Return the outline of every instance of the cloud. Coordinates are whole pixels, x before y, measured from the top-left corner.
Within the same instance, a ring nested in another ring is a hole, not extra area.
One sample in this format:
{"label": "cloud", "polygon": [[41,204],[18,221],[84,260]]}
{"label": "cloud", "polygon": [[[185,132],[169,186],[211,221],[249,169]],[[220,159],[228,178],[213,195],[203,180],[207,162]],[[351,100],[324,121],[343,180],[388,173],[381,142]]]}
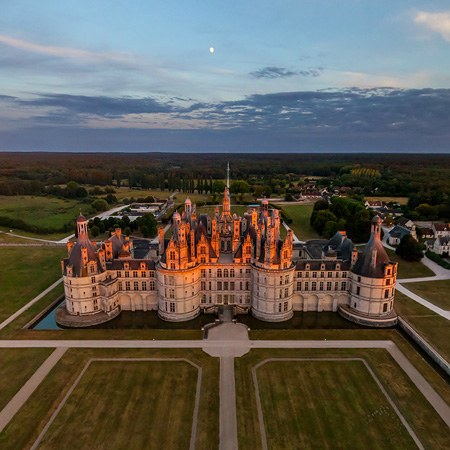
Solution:
{"label": "cloud", "polygon": [[285,78],[296,76],[311,77],[318,77],[323,70],[322,68],[302,70],[298,71],[293,71],[286,68],[273,66],[268,66],[249,73],[249,75],[254,78],[264,78],[268,79]]}
{"label": "cloud", "polygon": [[450,12],[442,12],[434,13],[423,11],[418,11],[414,18],[414,22],[420,25],[424,26],[428,29],[441,35],[443,39],[444,39],[450,42]]}
{"label": "cloud", "polygon": [[154,113],[167,113],[172,111],[171,101],[164,103],[156,99],[148,97],[144,98],[115,97],[99,96],[89,96],[62,94],[44,94],[37,97],[37,98],[18,100],[19,103],[25,106],[38,108],[40,107],[56,109],[57,113],[62,111],[66,111],[73,115],[95,115],[107,118],[115,118],[125,116],[129,114]]}
{"label": "cloud", "polygon": [[24,40],[17,39],[6,35],[0,35],[0,42],[8,46],[31,53],[36,53],[55,57],[102,62],[106,62],[108,61],[129,63],[130,59],[129,55],[119,53],[97,52],[93,52],[81,49],[66,47],[47,46]]}

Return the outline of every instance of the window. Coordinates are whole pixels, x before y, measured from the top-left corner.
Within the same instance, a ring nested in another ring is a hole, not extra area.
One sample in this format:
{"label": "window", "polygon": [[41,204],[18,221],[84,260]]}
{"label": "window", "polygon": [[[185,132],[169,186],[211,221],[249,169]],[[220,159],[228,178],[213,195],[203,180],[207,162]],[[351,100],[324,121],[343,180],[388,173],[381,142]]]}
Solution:
{"label": "window", "polygon": [[202,294],[201,301],[201,303],[206,303],[207,301],[207,299],[205,294]]}
{"label": "window", "polygon": [[117,277],[121,277],[121,272],[119,271],[117,271]]}
{"label": "window", "polygon": [[149,273],[149,277],[152,278],[156,277],[155,276],[155,272],[154,271],[150,271]]}
{"label": "window", "polygon": [[310,274],[309,276],[309,272],[305,272],[305,277],[308,278],[309,278]]}
{"label": "window", "polygon": [[225,283],[224,281],[223,287],[224,285],[224,290],[228,290],[229,284],[227,280]]}
{"label": "window", "polygon": [[301,285],[302,283],[301,282],[297,282],[297,288],[296,286],[297,291],[301,291]]}
{"label": "window", "polygon": [[383,312],[387,312],[388,304],[389,303],[384,303],[383,306]]}
{"label": "window", "polygon": [[217,272],[217,277],[222,277],[222,269],[218,269]]}
{"label": "window", "polygon": [[312,282],[311,289],[312,291],[316,291],[317,289],[317,282]]}
{"label": "window", "polygon": [[230,290],[235,290],[235,282],[230,282]]}
{"label": "window", "polygon": [[278,306],[278,312],[282,312],[282,303],[279,303]]}
{"label": "window", "polygon": [[323,278],[324,278],[325,274],[323,271],[320,273],[320,277]]}
{"label": "window", "polygon": [[142,270],[141,273],[141,277],[145,277],[146,275],[145,270]]}
{"label": "window", "polygon": [[220,282],[217,282],[217,290],[222,290],[222,282],[218,281]]}
{"label": "window", "polygon": [[358,282],[361,282],[361,278],[362,277],[358,276]]}
{"label": "window", "polygon": [[358,285],[356,288],[356,295],[360,295],[360,288]]}
{"label": "window", "polygon": [[335,287],[333,288],[337,291],[339,288],[339,283],[337,282],[335,282]]}
{"label": "window", "polygon": [[327,276],[328,278],[332,278],[333,276],[333,272],[328,272]]}
{"label": "window", "polygon": [[200,263],[202,264],[206,263],[206,258],[205,257],[201,257],[200,259]]}
{"label": "window", "polygon": [[245,289],[248,290],[249,290],[249,283],[247,280]]}
{"label": "window", "polygon": [[222,303],[222,294],[218,294],[217,297],[217,301],[218,303]]}
{"label": "window", "polygon": [[309,289],[309,282],[305,282],[305,291],[308,291]]}
{"label": "window", "polygon": [[319,284],[319,290],[322,291],[324,290],[324,282],[321,281]]}
{"label": "window", "polygon": [[91,277],[91,282],[94,283],[95,283],[95,277]]}
{"label": "window", "polygon": [[243,290],[243,283],[244,282],[240,281],[240,290]]}
{"label": "window", "polygon": [[346,290],[347,288],[347,284],[346,282],[342,282],[341,285],[341,290]]}
{"label": "window", "polygon": [[250,274],[251,273],[251,269],[250,268],[246,268],[245,272],[246,274]]}
{"label": "window", "polygon": [[174,293],[174,289],[169,289],[169,298],[173,299],[174,297],[175,299]]}
{"label": "window", "polygon": [[346,278],[347,276],[347,272],[342,272],[342,277]]}
{"label": "window", "polygon": [[125,277],[129,278],[127,277],[129,277],[129,272],[127,271],[125,271]]}
{"label": "window", "polygon": [[224,269],[223,273],[224,277],[227,277],[228,279],[228,269]]}
{"label": "window", "polygon": [[206,283],[207,282],[203,281],[201,283],[201,290],[206,290]]}
{"label": "window", "polygon": [[284,302],[283,309],[285,312],[288,311],[288,302]]}
{"label": "window", "polygon": [[388,289],[384,291],[384,297],[386,300],[389,296],[389,289]]}
{"label": "window", "polygon": [[150,281],[149,286],[149,290],[155,290],[155,281]]}
{"label": "window", "polygon": [[230,277],[234,277],[235,275],[235,270],[234,269],[230,269]]}
{"label": "window", "polygon": [[175,251],[170,251],[169,254],[169,259],[174,260],[175,258]]}
{"label": "window", "polygon": [[125,288],[127,291],[131,290],[131,285],[130,281],[126,281],[125,284]]}
{"label": "window", "polygon": [[142,283],[142,290],[145,291],[147,290],[147,283],[148,282],[144,281]]}
{"label": "window", "polygon": [[390,285],[391,283],[391,279],[386,279],[386,285]]}
{"label": "window", "polygon": [[312,276],[313,278],[317,278],[317,273],[315,270],[313,273],[312,271]]}
{"label": "window", "polygon": [[289,296],[289,288],[285,288],[284,292],[284,296],[285,298]]}
{"label": "window", "polygon": [[201,277],[204,278],[206,277],[206,269],[201,269]]}
{"label": "window", "polygon": [[138,277],[138,272],[137,271],[133,271],[133,277],[136,277],[134,278]]}
{"label": "window", "polygon": [[302,276],[302,272],[298,271],[300,272],[297,272],[297,278],[301,278]]}
{"label": "window", "polygon": [[134,290],[137,290],[135,291],[139,290],[139,283],[136,281],[134,281]]}
{"label": "window", "polygon": [[122,284],[122,282],[119,282],[119,290],[122,290],[123,289]]}
{"label": "window", "polygon": [[327,291],[331,291],[332,289],[332,282],[327,282]]}
{"label": "window", "polygon": [[170,312],[174,313],[175,311],[176,313],[176,304],[174,302],[170,302],[169,304]]}

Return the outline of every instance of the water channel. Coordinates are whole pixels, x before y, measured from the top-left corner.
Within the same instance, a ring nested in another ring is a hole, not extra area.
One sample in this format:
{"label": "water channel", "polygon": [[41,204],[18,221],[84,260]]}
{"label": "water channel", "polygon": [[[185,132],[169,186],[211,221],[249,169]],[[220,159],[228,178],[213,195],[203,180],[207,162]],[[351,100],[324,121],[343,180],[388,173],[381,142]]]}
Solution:
{"label": "water channel", "polygon": [[[237,315],[237,321],[245,324],[251,329],[353,329],[368,328],[348,321],[343,318],[338,314],[333,312],[295,312],[293,318],[287,321],[277,323],[261,321],[254,318],[249,314],[245,314]],[[90,329],[200,329],[206,324],[215,321],[216,317],[214,314],[201,314],[195,319],[185,322],[166,322],[159,318],[156,311],[122,311],[118,317],[106,323],[90,327]],[[55,309],[65,301],[61,300],[41,318],[32,324],[30,328],[36,330],[57,330],[63,328],[56,323],[55,316]]]}

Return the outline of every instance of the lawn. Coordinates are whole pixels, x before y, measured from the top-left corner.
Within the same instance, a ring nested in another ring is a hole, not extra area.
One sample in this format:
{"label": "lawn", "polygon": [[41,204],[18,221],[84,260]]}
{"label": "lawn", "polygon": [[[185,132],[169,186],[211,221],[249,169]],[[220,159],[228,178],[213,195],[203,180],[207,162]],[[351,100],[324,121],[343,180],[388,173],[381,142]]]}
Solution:
{"label": "lawn", "polygon": [[35,196],[0,196],[0,216],[6,216],[11,218],[20,219],[31,225],[48,228],[59,229],[69,222],[76,219],[81,209],[86,215],[91,207],[85,203],[70,199],[60,199],[55,197]]}
{"label": "lawn", "polygon": [[53,351],[53,349],[37,348],[28,348],[26,349],[19,348],[15,349],[0,349],[0,377],[2,381],[0,385],[0,410],[4,408],[11,399],[44,361]]}
{"label": "lawn", "polygon": [[[93,361],[86,371],[47,431],[39,448],[52,449],[94,449],[121,449],[125,448],[136,449],[168,449],[189,448],[197,380],[197,368],[183,361],[103,361]],[[218,448],[219,427],[219,398],[218,393],[219,361],[198,350],[186,349],[182,350],[104,349],[70,349],[36,390],[0,436],[0,446],[1,450],[30,448],[87,363],[92,358],[186,358],[202,368],[202,374],[197,431],[196,449],[203,450]]]}
{"label": "lawn", "polygon": [[398,279],[405,278],[426,277],[435,275],[433,271],[424,265],[420,262],[415,262],[407,261],[396,255],[395,251],[386,248],[386,250],[390,259],[395,262],[398,262]]}
{"label": "lawn", "polygon": [[445,310],[450,310],[450,280],[436,280],[438,281],[423,282],[405,283],[404,286],[411,291]]}
{"label": "lawn", "polygon": [[[131,199],[129,198],[144,198],[150,196],[163,200],[167,199],[174,191],[148,190],[141,190],[131,189],[124,187],[119,188],[115,188],[115,195],[118,200],[122,200],[125,198]],[[189,197],[193,203],[204,202],[210,200],[212,196],[203,194],[177,192],[174,198],[174,202],[178,204],[184,203],[185,199]]]}
{"label": "lawn", "polygon": [[185,362],[177,361],[168,362],[144,361],[93,361],[44,437],[40,449],[69,448],[123,449],[125,444],[129,448],[136,449],[187,448],[191,435],[197,377],[197,369]]}
{"label": "lawn", "polygon": [[67,254],[67,250],[60,247],[0,247],[0,321],[4,320],[58,279],[61,275],[60,259]]}
{"label": "lawn", "polygon": [[277,206],[284,210],[293,222],[288,226],[292,229],[299,240],[318,239],[322,237],[311,227],[310,222],[310,218],[313,210],[314,204],[307,204],[303,205],[283,205]]}
{"label": "lawn", "polygon": [[395,302],[394,307],[398,314],[404,318],[448,361],[450,361],[450,329],[448,320],[431,311],[427,308],[416,302],[400,292],[396,290],[395,297]]}
{"label": "lawn", "polygon": [[258,368],[256,373],[258,382],[268,446],[274,449],[320,448],[324,449],[343,448],[361,449],[372,448],[409,448],[414,446],[414,442],[387,400],[372,378],[362,361],[321,361],[278,361],[270,362]]}
{"label": "lawn", "polygon": [[[257,375],[269,449],[295,449],[374,448],[384,449],[415,448],[413,441],[363,363],[343,362],[300,361],[269,363],[258,368]],[[262,448],[252,371],[253,367],[268,358],[364,358],[406,420],[426,448],[446,448],[450,438],[450,432],[433,408],[420,393],[408,377],[384,349],[257,349],[236,360],[237,415],[239,446],[241,450]]]}

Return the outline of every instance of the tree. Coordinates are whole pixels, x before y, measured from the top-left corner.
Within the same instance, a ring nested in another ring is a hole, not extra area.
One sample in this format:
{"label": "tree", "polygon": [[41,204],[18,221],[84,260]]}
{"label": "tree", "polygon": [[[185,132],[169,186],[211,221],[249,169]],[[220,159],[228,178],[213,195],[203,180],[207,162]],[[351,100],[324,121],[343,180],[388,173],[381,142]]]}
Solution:
{"label": "tree", "polygon": [[94,225],[95,226],[92,226],[90,230],[91,234],[92,237],[96,237],[100,234],[100,230],[98,226]]}
{"label": "tree", "polygon": [[155,236],[157,231],[157,223],[155,218],[152,213],[148,213],[136,219],[136,226],[140,228],[139,229],[144,237],[148,237]]}
{"label": "tree", "polygon": [[104,211],[108,209],[108,203],[103,199],[95,199],[91,204],[95,211],[97,212]]}
{"label": "tree", "polygon": [[337,222],[337,218],[336,217],[331,211],[327,210],[319,210],[316,215],[315,214],[314,220],[311,224],[316,231],[321,235],[323,234],[327,222],[332,222],[336,223]]}
{"label": "tree", "polygon": [[406,234],[401,240],[396,250],[396,254],[408,261],[420,261],[423,257],[423,245],[416,241],[410,234]]}

